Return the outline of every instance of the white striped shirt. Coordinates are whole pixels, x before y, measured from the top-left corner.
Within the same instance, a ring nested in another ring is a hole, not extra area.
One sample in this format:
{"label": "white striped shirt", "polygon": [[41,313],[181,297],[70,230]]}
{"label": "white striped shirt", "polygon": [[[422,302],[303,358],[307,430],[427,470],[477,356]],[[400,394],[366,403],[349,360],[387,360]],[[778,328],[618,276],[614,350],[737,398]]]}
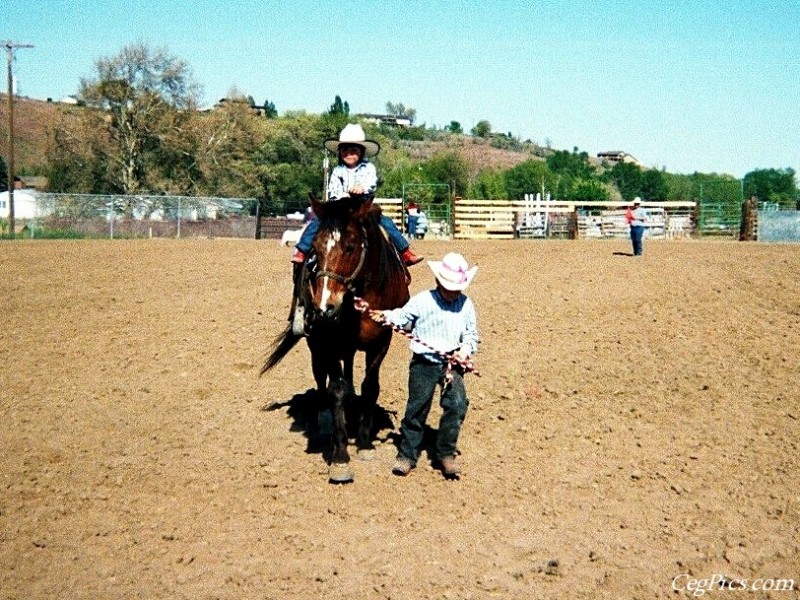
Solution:
{"label": "white striped shirt", "polygon": [[334,201],[349,196],[349,190],[357,185],[362,188],[364,194],[370,194],[374,193],[377,187],[377,174],[375,166],[372,163],[362,160],[355,167],[351,169],[342,164],[337,165],[332,171],[329,178],[328,187],[328,201]]}
{"label": "white striped shirt", "polygon": [[[462,293],[452,302],[447,302],[435,288],[420,293],[411,298],[402,308],[381,311],[390,323],[412,332],[415,336],[442,353],[448,353],[462,348],[472,356],[477,352],[479,340],[475,307],[471,299]],[[412,353],[423,355],[432,362],[442,362],[442,358],[426,347],[413,339],[410,346]]]}

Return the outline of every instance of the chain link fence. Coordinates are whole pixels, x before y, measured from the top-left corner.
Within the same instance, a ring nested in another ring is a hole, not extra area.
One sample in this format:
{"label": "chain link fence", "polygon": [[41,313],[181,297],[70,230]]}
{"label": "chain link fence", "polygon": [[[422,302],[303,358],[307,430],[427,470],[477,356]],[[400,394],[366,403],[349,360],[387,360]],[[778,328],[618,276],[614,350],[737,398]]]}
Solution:
{"label": "chain link fence", "polygon": [[254,198],[236,198],[130,195],[110,195],[37,193],[35,206],[30,215],[20,215],[20,220],[26,220],[30,236],[135,238],[148,237],[253,237],[256,225],[255,218],[248,215],[249,207],[258,200]]}
{"label": "chain link fence", "polygon": [[767,208],[758,212],[757,240],[765,242],[800,242],[800,211],[786,211]]}

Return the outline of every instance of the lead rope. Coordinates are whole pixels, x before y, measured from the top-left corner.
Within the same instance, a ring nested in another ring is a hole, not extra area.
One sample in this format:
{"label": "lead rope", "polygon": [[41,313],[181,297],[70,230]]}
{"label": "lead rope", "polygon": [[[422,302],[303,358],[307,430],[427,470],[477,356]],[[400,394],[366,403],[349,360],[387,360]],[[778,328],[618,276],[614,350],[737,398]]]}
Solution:
{"label": "lead rope", "polygon": [[466,359],[459,359],[451,352],[447,353],[439,351],[412,333],[390,322],[381,314],[377,311],[370,309],[367,301],[357,296],[354,296],[354,306],[359,312],[368,314],[375,320],[375,316],[379,315],[377,321],[382,325],[390,328],[394,331],[432,351],[432,352],[446,361],[444,377],[445,383],[448,384],[452,381],[452,369],[455,364],[463,369],[465,374],[470,372],[480,377],[480,373],[475,367],[473,361]]}

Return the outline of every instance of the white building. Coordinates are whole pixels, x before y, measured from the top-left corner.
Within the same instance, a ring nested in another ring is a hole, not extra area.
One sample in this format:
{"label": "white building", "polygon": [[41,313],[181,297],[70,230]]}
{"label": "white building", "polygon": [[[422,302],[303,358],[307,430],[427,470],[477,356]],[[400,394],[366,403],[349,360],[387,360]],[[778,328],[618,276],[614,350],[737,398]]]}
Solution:
{"label": "white building", "polygon": [[[32,219],[43,216],[37,205],[37,194],[34,190],[28,189],[16,189],[13,194],[14,204],[14,213],[15,219]],[[5,191],[0,194],[0,218],[10,218],[10,207],[9,192]]]}

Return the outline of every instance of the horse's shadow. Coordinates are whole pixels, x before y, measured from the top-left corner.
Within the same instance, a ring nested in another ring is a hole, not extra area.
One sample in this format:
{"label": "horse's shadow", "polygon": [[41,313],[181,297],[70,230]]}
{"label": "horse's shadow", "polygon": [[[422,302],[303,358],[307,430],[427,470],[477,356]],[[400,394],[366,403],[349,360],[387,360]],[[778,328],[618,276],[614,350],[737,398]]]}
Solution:
{"label": "horse's shadow", "polygon": [[[306,454],[322,454],[326,461],[330,461],[332,449],[333,418],[331,410],[320,400],[316,390],[312,388],[296,395],[284,402],[277,401],[263,406],[261,411],[272,412],[286,408],[286,415],[291,419],[290,431],[302,433],[307,439]],[[374,409],[370,439],[374,442],[391,443],[399,447],[399,435],[396,431],[395,421],[397,413],[376,405]],[[357,397],[345,407],[345,416],[348,428],[348,438],[355,438],[357,434],[358,420],[357,407],[361,398]]]}

